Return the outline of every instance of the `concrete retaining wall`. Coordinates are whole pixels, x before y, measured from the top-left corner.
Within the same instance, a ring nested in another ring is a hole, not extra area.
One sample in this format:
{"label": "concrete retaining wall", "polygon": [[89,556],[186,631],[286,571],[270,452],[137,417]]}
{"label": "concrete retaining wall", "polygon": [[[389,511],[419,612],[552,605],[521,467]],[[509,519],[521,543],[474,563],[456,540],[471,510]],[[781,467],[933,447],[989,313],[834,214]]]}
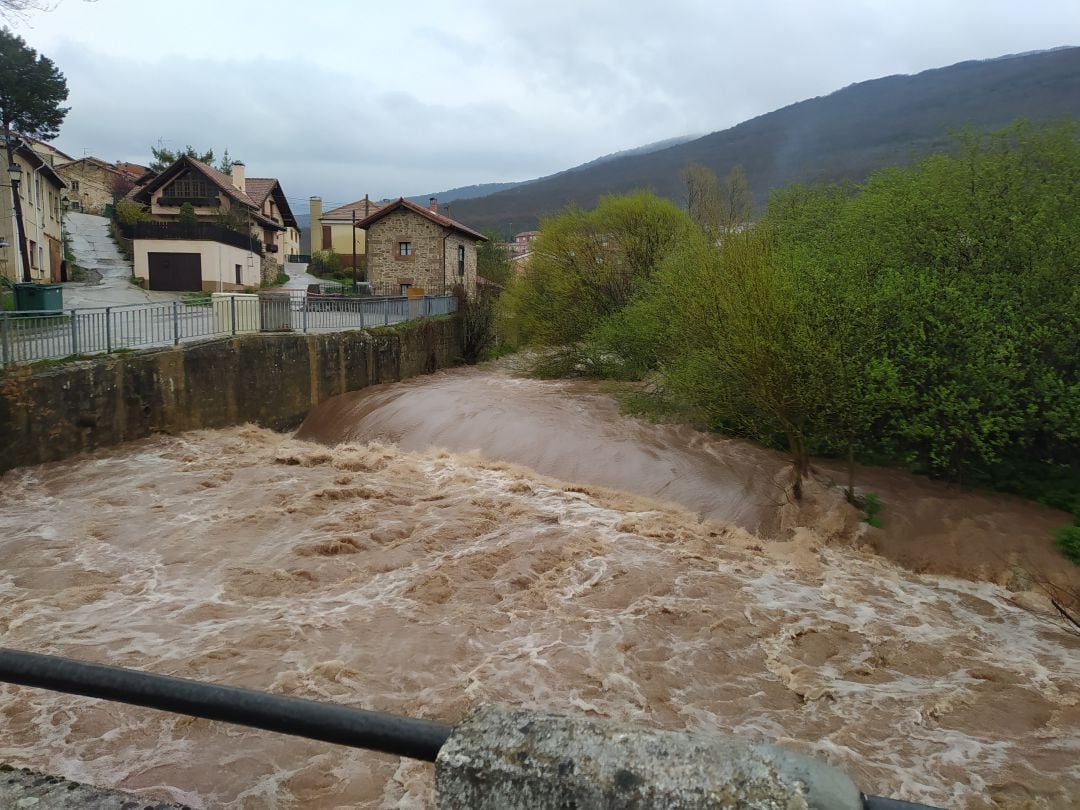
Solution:
{"label": "concrete retaining wall", "polygon": [[118,355],[48,367],[15,367],[0,373],[0,471],[54,460],[162,432],[175,433],[194,429],[217,428],[250,422],[275,429],[296,427],[310,409],[330,397],[378,383],[398,380],[452,365],[461,357],[462,331],[458,317],[418,321],[384,330],[310,334],[249,335],[126,355]]}

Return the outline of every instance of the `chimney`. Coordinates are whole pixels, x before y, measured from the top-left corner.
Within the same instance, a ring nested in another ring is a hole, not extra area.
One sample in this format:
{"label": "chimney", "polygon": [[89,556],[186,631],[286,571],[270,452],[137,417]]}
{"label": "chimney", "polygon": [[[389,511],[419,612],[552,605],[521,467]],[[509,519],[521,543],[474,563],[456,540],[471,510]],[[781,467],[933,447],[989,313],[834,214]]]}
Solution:
{"label": "chimney", "polygon": [[429,197],[429,210],[433,212],[438,213],[438,205],[436,197]]}
{"label": "chimney", "polygon": [[370,205],[369,198],[368,194],[365,194],[364,203],[364,217],[366,218],[370,213]]}
{"label": "chimney", "polygon": [[239,160],[232,163],[232,182],[233,186],[242,192],[246,194],[245,171],[245,164]]}
{"label": "chimney", "polygon": [[311,252],[322,251],[325,247],[322,243],[322,230],[320,222],[322,214],[322,199],[318,196],[313,196],[309,198],[309,211],[311,242]]}

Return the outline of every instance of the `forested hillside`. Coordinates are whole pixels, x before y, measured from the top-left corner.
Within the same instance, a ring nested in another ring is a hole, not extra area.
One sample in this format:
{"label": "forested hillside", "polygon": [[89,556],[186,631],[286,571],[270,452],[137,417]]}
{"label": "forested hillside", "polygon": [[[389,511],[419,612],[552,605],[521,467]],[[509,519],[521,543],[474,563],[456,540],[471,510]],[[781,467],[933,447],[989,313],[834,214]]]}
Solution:
{"label": "forested hillside", "polygon": [[794,181],[851,179],[861,181],[880,165],[909,163],[912,156],[941,148],[950,143],[948,132],[969,124],[979,129],[996,128],[1017,118],[1042,119],[1068,114],[1080,118],[1080,48],[1067,48],[991,60],[967,62],[910,76],[893,76],[855,84],[824,97],[807,100],[681,145],[643,155],[631,155],[536,181],[484,197],[456,202],[453,216],[473,226],[519,231],[535,226],[542,215],[557,212],[571,202],[591,209],[603,194],[645,189],[681,203],[684,196],[679,174],[689,162],[702,163],[723,177],[735,164],[743,165],[759,206],[764,206],[769,190]]}

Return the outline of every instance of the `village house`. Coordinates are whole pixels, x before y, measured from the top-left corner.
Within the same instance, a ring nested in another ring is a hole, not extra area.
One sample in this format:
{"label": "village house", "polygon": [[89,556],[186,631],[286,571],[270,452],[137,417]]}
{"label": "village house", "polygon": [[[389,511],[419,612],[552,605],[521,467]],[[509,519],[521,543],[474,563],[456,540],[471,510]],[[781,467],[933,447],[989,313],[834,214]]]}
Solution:
{"label": "village house", "polygon": [[69,188],[69,210],[99,215],[103,213],[105,206],[113,203],[116,198],[122,196],[132,186],[133,178],[113,165],[96,157],[86,157],[57,165],[56,170],[67,183]]}
{"label": "village house", "polygon": [[539,235],[539,231],[535,230],[521,232],[515,234],[510,242],[504,243],[507,252],[511,258],[522,256],[530,252],[531,248],[531,242]]}
{"label": "village house", "polygon": [[404,295],[411,288],[420,288],[429,293],[442,294],[461,284],[469,296],[475,295],[477,283],[476,243],[487,239],[482,234],[437,212],[437,203],[433,197],[428,209],[404,198],[400,198],[355,224],[367,232],[367,280],[380,288],[387,288]]}
{"label": "village house", "polygon": [[[18,184],[26,242],[24,249],[30,264],[30,281],[41,283],[66,281],[66,267],[63,260],[61,210],[66,184],[49,162],[29,145],[20,140],[14,151],[15,165],[20,168]],[[5,172],[2,184],[4,193],[0,194],[0,274],[11,281],[27,281],[18,245],[17,230],[11,186],[10,172]]]}
{"label": "village house", "polygon": [[65,163],[71,162],[75,159],[63,152],[53,145],[45,141],[21,133],[20,139],[41,157],[51,166],[56,167]]}
{"label": "village house", "polygon": [[311,253],[329,251],[337,254],[343,265],[350,266],[355,242],[355,250],[358,258],[366,255],[366,236],[363,230],[353,229],[355,223],[370,216],[379,210],[382,206],[366,197],[328,211],[322,212],[322,199],[316,196],[309,199],[309,209],[311,228]]}
{"label": "village house", "polygon": [[[133,240],[134,276],[145,279],[148,287],[157,290],[233,290],[258,287],[263,282],[270,282],[284,267],[288,245],[297,243],[299,230],[279,182],[273,178],[247,178],[243,162],[233,162],[231,176],[190,157],[182,156],[159,174],[133,189],[127,198],[146,207],[152,221],[126,226],[124,235]],[[197,220],[194,224],[180,222],[181,208],[189,203]]]}

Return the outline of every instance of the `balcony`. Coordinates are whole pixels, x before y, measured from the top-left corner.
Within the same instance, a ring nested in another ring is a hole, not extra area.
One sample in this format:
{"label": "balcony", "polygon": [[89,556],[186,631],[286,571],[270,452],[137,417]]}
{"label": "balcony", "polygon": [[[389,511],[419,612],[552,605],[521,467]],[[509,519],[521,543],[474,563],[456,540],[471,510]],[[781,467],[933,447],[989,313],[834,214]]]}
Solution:
{"label": "balcony", "polygon": [[[204,223],[186,224],[171,222],[144,221],[128,225],[120,225],[119,229],[123,238],[134,239],[180,240],[213,241],[250,251],[259,255],[263,255],[263,245],[258,238],[235,231],[215,223]],[[276,245],[271,247],[277,249]]]}
{"label": "balcony", "polygon": [[207,197],[187,197],[161,196],[156,201],[157,205],[163,207],[179,207],[186,203],[190,203],[194,207],[220,207],[220,200],[217,196]]}

